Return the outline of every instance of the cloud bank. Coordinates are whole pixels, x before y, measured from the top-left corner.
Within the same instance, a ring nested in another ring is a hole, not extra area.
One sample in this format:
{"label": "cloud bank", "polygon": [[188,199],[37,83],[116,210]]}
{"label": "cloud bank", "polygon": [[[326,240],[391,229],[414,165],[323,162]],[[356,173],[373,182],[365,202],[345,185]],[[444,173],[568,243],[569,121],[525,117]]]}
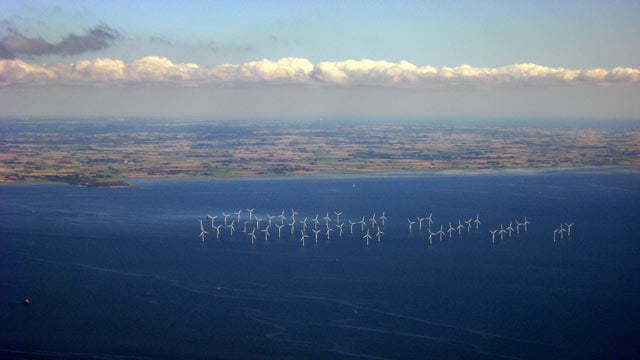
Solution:
{"label": "cloud bank", "polygon": [[[528,63],[492,68],[463,65],[452,67],[417,66],[406,61],[392,62],[366,59],[313,63],[306,59],[290,57],[272,61],[266,59],[239,64],[228,64],[212,67],[205,67],[190,63],[175,63],[164,57],[148,56],[129,63],[116,59],[100,58],[92,60],[84,60],[71,64],[38,65],[17,59],[0,59],[0,86],[36,86],[59,85],[112,86],[132,86],[160,84],[168,84],[182,86],[208,86],[235,87],[250,86],[375,87],[415,89],[432,89],[458,87],[551,86],[634,84],[640,84],[640,69],[625,67],[585,69],[568,69],[560,67],[550,67]],[[65,46],[66,51],[79,51],[79,47]],[[100,45],[89,41],[84,48]],[[37,41],[28,48],[35,52]],[[55,46],[62,48],[63,41]]]}
{"label": "cloud bank", "polygon": [[19,56],[35,56],[55,54],[56,55],[75,55],[91,51],[101,50],[112,45],[113,41],[119,37],[119,33],[115,30],[105,25],[99,25],[88,30],[86,34],[82,35],[70,34],[65,37],[58,43],[50,43],[40,37],[30,38],[16,32],[0,39],[0,59],[13,59]]}

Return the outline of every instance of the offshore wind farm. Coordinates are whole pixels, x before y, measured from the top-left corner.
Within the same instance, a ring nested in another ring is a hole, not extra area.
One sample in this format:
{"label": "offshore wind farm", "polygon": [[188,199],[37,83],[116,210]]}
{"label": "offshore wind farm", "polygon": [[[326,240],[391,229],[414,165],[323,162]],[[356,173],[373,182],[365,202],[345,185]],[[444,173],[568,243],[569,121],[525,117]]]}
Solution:
{"label": "offshore wind farm", "polygon": [[[635,168],[603,168],[595,169],[511,170],[278,177],[133,179],[129,188],[90,188],[54,183],[0,185],[3,286],[0,301],[3,319],[0,326],[0,357],[86,358],[97,357],[238,358],[257,357],[423,359],[426,353],[433,358],[605,358],[614,353],[628,359],[637,356],[635,325],[640,318],[636,304],[640,301],[639,247],[634,235],[640,230],[634,218],[640,210],[640,176]],[[25,296],[31,300],[29,306],[21,304]]]}

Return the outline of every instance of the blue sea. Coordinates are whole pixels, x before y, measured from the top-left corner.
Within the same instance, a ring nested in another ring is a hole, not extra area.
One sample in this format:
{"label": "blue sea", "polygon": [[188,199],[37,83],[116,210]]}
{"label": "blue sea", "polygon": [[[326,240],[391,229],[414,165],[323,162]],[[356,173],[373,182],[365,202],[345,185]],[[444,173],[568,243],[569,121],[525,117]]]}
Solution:
{"label": "blue sea", "polygon": [[[634,168],[520,170],[226,179],[137,179],[130,188],[86,188],[57,183],[0,185],[0,358],[13,359],[288,359],[639,359],[640,349],[640,172]],[[521,222],[527,217],[528,229],[493,239],[489,231]],[[293,208],[297,212],[294,236],[286,224],[279,239],[276,226],[283,210],[289,224]],[[417,218],[431,215],[433,233],[443,227],[446,235],[428,240],[428,221],[419,230]],[[553,242],[553,230],[572,222],[571,235],[564,233]],[[322,231],[315,245],[312,219],[318,214]],[[352,235],[348,223],[375,216],[377,223],[356,224]],[[262,218],[254,245],[248,234],[255,226],[255,216]],[[265,240],[266,215],[274,216],[269,239]],[[223,225],[218,239],[207,215],[215,216],[214,225]],[[304,248],[300,240],[304,217],[308,223]],[[345,231],[340,238],[336,212],[340,212]],[[448,236],[449,222],[465,228]],[[480,223],[469,229],[464,221],[478,217]],[[237,231],[223,226],[225,212]],[[373,237],[368,247],[363,237],[368,230]],[[329,215],[330,239],[325,234],[327,211]],[[207,234],[200,239],[200,220]]]}

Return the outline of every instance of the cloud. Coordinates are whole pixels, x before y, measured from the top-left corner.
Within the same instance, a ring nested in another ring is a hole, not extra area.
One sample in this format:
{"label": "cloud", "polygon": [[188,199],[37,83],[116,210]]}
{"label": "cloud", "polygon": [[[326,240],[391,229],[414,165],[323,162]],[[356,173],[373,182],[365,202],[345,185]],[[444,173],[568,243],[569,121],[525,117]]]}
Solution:
{"label": "cloud", "polygon": [[69,34],[56,44],[50,43],[41,37],[31,38],[25,36],[17,32],[15,32],[0,39],[0,59],[14,59],[20,56],[35,56],[55,54],[60,55],[75,55],[91,51],[101,50],[110,46],[120,35],[116,30],[104,25],[99,25],[90,29],[83,35]]}
{"label": "cloud", "polygon": [[[49,84],[79,84],[99,86],[121,86],[147,84],[170,84],[190,86],[299,86],[322,87],[377,87],[415,89],[422,90],[461,87],[477,88],[519,86],[552,86],[640,84],[640,69],[626,67],[585,69],[568,69],[560,67],[550,67],[528,63],[493,68],[464,65],[449,67],[417,66],[406,61],[392,62],[368,59],[313,63],[303,58],[288,57],[274,61],[265,59],[238,64],[226,64],[214,67],[207,67],[189,63],[175,63],[164,57],[148,56],[127,64],[121,60],[104,58],[79,61],[73,64],[36,65],[17,59],[0,60],[0,85]],[[38,42],[33,39],[33,48]]]}

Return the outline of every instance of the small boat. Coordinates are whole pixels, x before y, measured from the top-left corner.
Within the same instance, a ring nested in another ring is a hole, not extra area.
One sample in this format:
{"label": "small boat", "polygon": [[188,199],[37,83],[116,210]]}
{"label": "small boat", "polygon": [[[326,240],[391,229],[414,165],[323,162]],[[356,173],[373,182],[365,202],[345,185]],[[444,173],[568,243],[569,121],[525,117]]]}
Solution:
{"label": "small boat", "polygon": [[29,305],[31,303],[29,298],[25,298],[24,303],[23,301],[24,305]]}

